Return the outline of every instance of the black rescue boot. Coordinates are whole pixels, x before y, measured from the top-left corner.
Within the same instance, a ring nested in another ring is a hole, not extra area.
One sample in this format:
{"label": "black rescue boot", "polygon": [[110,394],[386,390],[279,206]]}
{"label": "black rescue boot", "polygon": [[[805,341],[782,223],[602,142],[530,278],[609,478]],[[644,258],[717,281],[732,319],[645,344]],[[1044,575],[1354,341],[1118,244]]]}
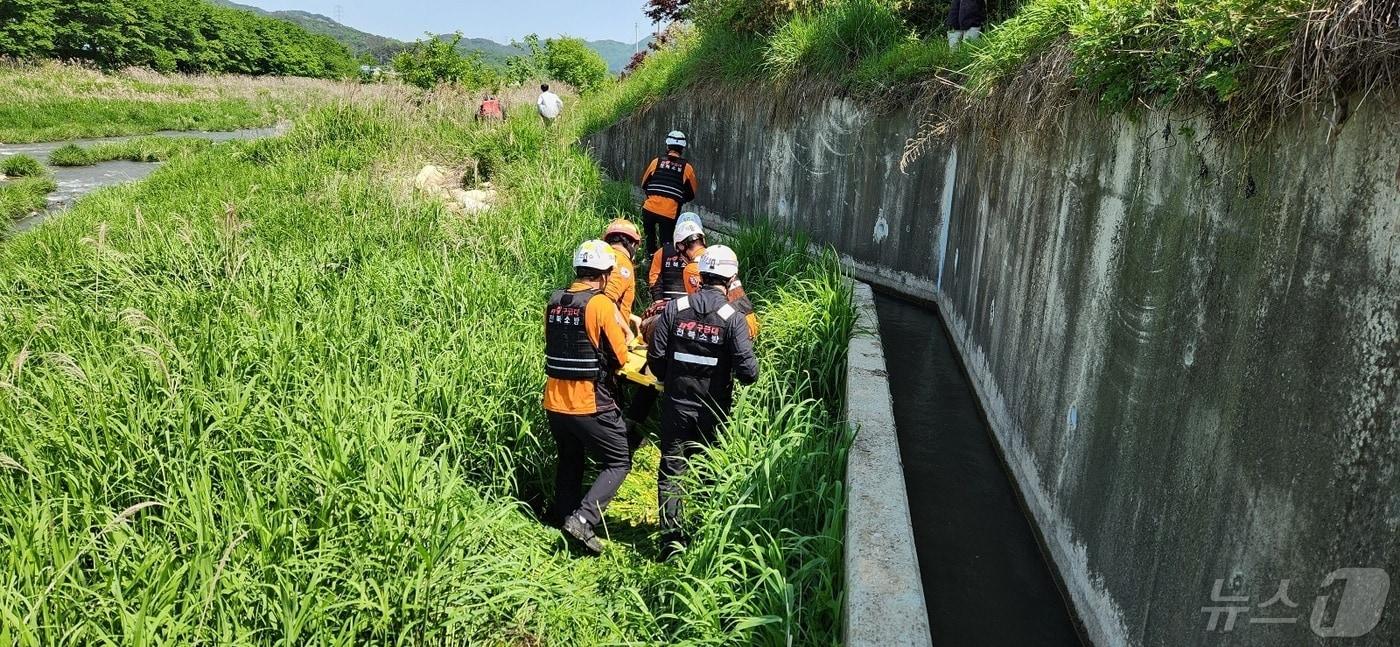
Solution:
{"label": "black rescue boot", "polygon": [[661,539],[661,543],[659,553],[659,560],[664,562],[669,560],[684,549],[688,544],[688,539],[679,531],[671,531],[664,534]]}
{"label": "black rescue boot", "polygon": [[579,543],[592,554],[601,554],[603,550],[602,542],[596,535],[588,523],[576,514],[571,514],[564,522],[562,527],[565,533]]}

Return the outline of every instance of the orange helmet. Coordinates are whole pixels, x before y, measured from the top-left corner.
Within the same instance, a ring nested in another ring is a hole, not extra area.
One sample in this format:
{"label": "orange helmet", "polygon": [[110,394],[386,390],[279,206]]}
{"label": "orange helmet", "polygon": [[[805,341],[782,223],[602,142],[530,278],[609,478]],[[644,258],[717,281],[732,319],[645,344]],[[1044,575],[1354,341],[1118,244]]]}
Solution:
{"label": "orange helmet", "polygon": [[614,234],[621,234],[630,238],[635,242],[641,242],[641,237],[640,233],[635,225],[627,219],[620,218],[611,222],[605,231],[604,238],[605,239]]}

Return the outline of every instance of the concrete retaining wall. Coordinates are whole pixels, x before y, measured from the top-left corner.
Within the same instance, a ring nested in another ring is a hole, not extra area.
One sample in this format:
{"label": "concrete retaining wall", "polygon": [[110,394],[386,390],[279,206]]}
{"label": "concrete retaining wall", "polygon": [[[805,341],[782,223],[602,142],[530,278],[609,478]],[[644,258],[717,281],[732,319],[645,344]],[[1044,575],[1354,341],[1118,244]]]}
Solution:
{"label": "concrete retaining wall", "polygon": [[857,283],[854,299],[858,309],[857,332],[848,349],[847,402],[850,424],[858,431],[847,459],[847,526],[845,536],[845,641],[846,647],[926,647],[931,645],[930,631],[912,530],[883,349],[879,335],[878,317],[869,285]]}
{"label": "concrete retaining wall", "polygon": [[[1023,137],[973,131],[935,148],[902,174],[897,160],[920,115],[870,113],[845,98],[807,104],[759,92],[693,91],[633,116],[590,140],[603,166],[619,178],[634,178],[674,127],[688,132],[702,185],[698,204],[741,221],[766,220],[834,245],[870,280],[940,304],[1011,469],[1090,636],[1099,644],[1302,644],[1336,623],[1337,600],[1350,594],[1328,573],[1343,568],[1400,565],[1400,142],[1400,106],[1369,100],[1354,106],[1349,122],[1335,134],[1324,121],[1300,115],[1267,139],[1238,143],[1212,137],[1205,118],[1157,112],[1133,121],[1084,108],[1064,111],[1052,130]],[[1400,602],[1393,601],[1377,626],[1351,645],[1400,643]],[[1231,631],[1207,630],[1211,606],[1247,607]],[[1283,579],[1293,606],[1257,607],[1275,596]],[[1295,617],[1292,623],[1249,623],[1268,617]],[[1219,595],[1248,602],[1211,601],[1219,579]]]}

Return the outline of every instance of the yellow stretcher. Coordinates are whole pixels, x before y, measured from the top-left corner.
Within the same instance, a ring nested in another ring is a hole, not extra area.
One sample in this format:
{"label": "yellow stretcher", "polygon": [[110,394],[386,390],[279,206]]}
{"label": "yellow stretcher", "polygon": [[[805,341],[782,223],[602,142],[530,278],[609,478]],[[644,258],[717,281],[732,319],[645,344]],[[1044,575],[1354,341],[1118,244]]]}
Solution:
{"label": "yellow stretcher", "polygon": [[654,388],[659,391],[663,391],[663,386],[649,370],[646,365],[647,353],[647,346],[641,335],[636,335],[628,346],[627,364],[619,371],[623,377],[633,382],[646,387]]}

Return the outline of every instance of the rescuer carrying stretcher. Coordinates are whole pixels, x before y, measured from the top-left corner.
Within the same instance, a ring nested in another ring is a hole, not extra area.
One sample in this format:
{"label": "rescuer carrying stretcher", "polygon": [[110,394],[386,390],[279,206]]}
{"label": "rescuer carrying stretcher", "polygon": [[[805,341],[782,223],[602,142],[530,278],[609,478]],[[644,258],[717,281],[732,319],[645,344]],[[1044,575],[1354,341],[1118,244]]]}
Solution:
{"label": "rescuer carrying stretcher", "polygon": [[758,365],[744,315],[731,305],[728,291],[738,274],[739,262],[733,251],[724,245],[710,247],[697,261],[700,284],[695,293],[668,301],[658,319],[647,356],[648,367],[664,383],[660,437],[661,461],[658,477],[658,501],[663,537],[663,554],[667,554],[685,541],[681,526],[680,476],[686,471],[689,458],[715,442],[718,429],[727,418],[733,403],[733,381],[749,384],[758,378]]}
{"label": "rescuer carrying stretcher", "polygon": [[[547,377],[543,403],[557,450],[555,498],[548,517],[560,523],[564,532],[593,553],[600,553],[603,547],[594,530],[630,469],[632,456],[626,429],[616,401],[616,371],[628,361],[626,324],[614,301],[604,294],[617,264],[615,251],[602,241],[594,240],[583,243],[574,254],[575,281],[569,288],[553,292],[545,313],[545,370]],[[585,495],[581,492],[586,453],[600,465],[599,474]]]}
{"label": "rescuer carrying stretcher", "polygon": [[641,242],[641,237],[635,225],[626,219],[619,218],[612,221],[604,232],[603,241],[608,243],[616,260],[616,264],[604,294],[615,303],[627,324],[628,344],[632,342],[640,319],[631,314],[636,294],[636,279],[633,258]]}

